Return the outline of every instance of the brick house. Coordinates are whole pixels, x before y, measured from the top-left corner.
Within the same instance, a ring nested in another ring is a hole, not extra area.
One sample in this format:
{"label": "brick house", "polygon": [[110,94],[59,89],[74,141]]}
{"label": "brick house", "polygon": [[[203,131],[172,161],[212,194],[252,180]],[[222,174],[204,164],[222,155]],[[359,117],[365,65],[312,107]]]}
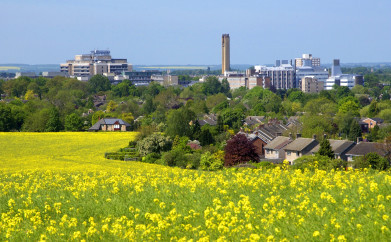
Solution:
{"label": "brick house", "polygon": [[122,119],[114,118],[105,118],[101,119],[90,128],[89,129],[88,131],[128,131],[131,125],[123,120]]}

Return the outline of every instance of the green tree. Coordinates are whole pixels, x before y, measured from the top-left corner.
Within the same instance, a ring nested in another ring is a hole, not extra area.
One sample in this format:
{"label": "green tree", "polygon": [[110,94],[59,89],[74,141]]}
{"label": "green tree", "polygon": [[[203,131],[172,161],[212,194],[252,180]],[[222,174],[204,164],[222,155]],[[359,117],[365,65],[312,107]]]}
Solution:
{"label": "green tree", "polygon": [[209,76],[205,82],[203,84],[203,90],[204,94],[209,95],[217,94],[217,93],[221,92],[222,88],[222,86],[217,77],[213,76]]}
{"label": "green tree", "polygon": [[59,111],[55,108],[54,107],[50,109],[49,114],[49,118],[46,124],[45,132],[57,132],[61,130],[62,128],[62,124],[60,120],[60,116]]}
{"label": "green tree", "polygon": [[360,126],[357,120],[353,119],[353,122],[352,120],[351,124],[348,137],[350,141],[356,141],[358,137],[361,137],[362,135],[362,131]]}
{"label": "green tree", "polygon": [[214,143],[214,139],[209,129],[203,129],[201,132],[199,140],[202,146],[209,145],[213,143]]}
{"label": "green tree", "polygon": [[375,100],[373,100],[369,106],[368,115],[368,117],[373,118],[371,117],[375,117],[378,114],[380,110],[379,110],[377,101]]}
{"label": "green tree", "polygon": [[185,107],[183,107],[177,110],[171,110],[168,115],[167,118],[167,125],[166,132],[169,136],[174,137],[177,135],[191,137],[192,133],[192,128],[191,130],[190,122],[195,119],[195,115],[192,111]]}
{"label": "green tree", "polygon": [[73,113],[71,114],[66,116],[65,120],[65,124],[64,124],[66,132],[67,131],[80,131],[82,130],[83,124],[82,120],[79,115],[75,114],[77,113]]}
{"label": "green tree", "polygon": [[4,104],[1,104],[0,102],[0,131],[2,132],[11,130],[13,126],[13,122],[12,113],[10,107],[9,107]]}
{"label": "green tree", "polygon": [[318,152],[318,154],[322,156],[326,156],[330,158],[334,158],[334,153],[331,146],[329,140],[325,138],[324,138],[320,144],[320,148]]}
{"label": "green tree", "polygon": [[102,75],[94,75],[93,78],[92,76],[88,82],[89,88],[92,93],[96,93],[102,91],[107,91],[111,89],[111,84],[108,78]]}

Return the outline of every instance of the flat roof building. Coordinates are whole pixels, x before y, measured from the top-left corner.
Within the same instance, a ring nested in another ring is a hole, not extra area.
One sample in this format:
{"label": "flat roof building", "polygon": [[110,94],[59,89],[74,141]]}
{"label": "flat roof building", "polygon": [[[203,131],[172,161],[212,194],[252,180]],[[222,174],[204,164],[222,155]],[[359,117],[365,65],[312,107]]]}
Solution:
{"label": "flat roof building", "polygon": [[110,54],[110,51],[106,50],[93,50],[89,54],[75,55],[75,60],[69,60],[64,63],[60,64],[60,68],[61,72],[64,72],[71,76],[80,77],[86,77],[95,75],[99,74],[103,75],[105,73],[112,73],[119,74],[124,71],[132,71],[132,65],[127,63],[127,59],[113,59]]}

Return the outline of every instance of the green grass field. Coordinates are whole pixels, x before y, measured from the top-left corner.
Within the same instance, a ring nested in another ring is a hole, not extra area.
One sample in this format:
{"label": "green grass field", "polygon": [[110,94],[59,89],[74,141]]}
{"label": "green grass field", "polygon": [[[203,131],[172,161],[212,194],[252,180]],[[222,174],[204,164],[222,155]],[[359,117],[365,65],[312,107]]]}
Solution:
{"label": "green grass field", "polygon": [[142,163],[106,160],[102,157],[106,151],[114,151],[127,145],[129,140],[134,138],[134,133],[0,133],[0,214],[0,241],[34,241],[41,240],[58,241],[79,240],[94,241],[100,240],[109,241],[135,240],[140,241],[216,241],[328,241],[332,240],[345,241],[389,241],[391,225],[391,172],[355,171],[339,171],[328,173],[319,170],[302,172],[290,170],[286,167],[271,170],[249,169],[227,169],[216,172],[207,172],[167,167]]}

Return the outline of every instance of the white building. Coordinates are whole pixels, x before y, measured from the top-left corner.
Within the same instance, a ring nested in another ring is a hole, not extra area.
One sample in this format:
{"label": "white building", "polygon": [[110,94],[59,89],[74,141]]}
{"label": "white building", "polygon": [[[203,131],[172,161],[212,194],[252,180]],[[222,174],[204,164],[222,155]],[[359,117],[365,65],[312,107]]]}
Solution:
{"label": "white building", "polygon": [[331,70],[331,74],[332,74],[325,82],[324,89],[327,90],[332,90],[334,85],[340,86],[344,86],[349,87],[349,89],[353,88],[356,85],[363,85],[363,76],[361,75],[349,74],[342,74],[341,68],[340,67],[340,63],[339,59],[334,59],[333,61],[333,65]]}
{"label": "white building", "polygon": [[299,67],[305,66],[305,62],[308,66],[308,61],[309,63],[309,65],[313,67],[320,67],[320,58],[312,57],[312,54],[302,54],[302,58],[296,58],[295,60],[295,64],[296,68]]}
{"label": "white building", "polygon": [[280,62],[281,61],[276,61],[276,66],[274,67],[268,67],[259,65],[255,66],[254,65],[255,73],[261,76],[265,76],[270,77],[270,86],[274,86],[277,89],[286,89],[295,88],[296,86],[295,71],[292,65],[289,64],[287,60],[283,60]]}

